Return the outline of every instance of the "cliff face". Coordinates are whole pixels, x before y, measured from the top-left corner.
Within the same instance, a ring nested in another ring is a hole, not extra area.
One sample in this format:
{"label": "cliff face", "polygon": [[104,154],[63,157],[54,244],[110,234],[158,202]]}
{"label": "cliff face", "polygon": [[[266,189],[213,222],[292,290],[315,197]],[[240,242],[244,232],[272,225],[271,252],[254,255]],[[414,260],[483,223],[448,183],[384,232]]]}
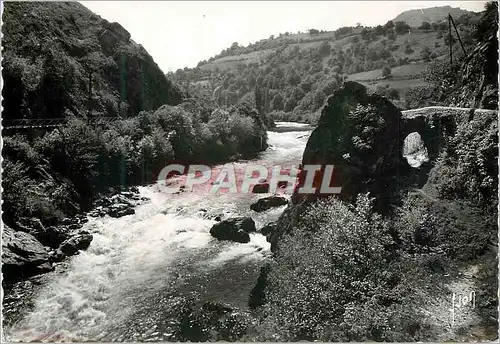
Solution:
{"label": "cliff face", "polygon": [[[381,194],[388,196],[398,190],[387,190],[391,187],[397,186],[396,178],[398,177],[400,140],[399,135],[399,120],[401,113],[394,105],[385,98],[376,94],[368,94],[366,89],[363,85],[353,82],[346,82],[343,87],[334,93],[329,99],[321,114],[317,127],[311,135],[305,149],[302,161],[302,165],[323,165],[334,164],[334,177],[331,186],[342,186],[341,198],[348,201],[354,201],[358,193],[368,191],[380,197],[379,209],[384,208],[384,203],[388,202]],[[293,199],[296,203],[304,197],[297,197]]]}
{"label": "cliff face", "polygon": [[[119,23],[110,23],[96,15],[79,3],[43,2],[23,2],[21,3],[6,3],[3,15],[3,77],[5,85],[3,93],[4,119],[23,118],[58,118],[69,115],[84,117],[90,113],[94,116],[132,116],[143,110],[155,109],[164,104],[178,104],[181,100],[181,95],[178,89],[168,80],[152,58],[142,46],[132,41],[128,32]],[[92,93],[89,101],[89,87]]]}

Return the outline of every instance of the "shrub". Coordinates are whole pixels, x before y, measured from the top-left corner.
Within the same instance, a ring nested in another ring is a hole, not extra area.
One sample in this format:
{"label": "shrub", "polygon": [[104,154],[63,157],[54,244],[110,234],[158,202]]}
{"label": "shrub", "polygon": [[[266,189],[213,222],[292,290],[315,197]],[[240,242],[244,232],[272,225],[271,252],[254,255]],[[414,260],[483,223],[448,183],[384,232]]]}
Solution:
{"label": "shrub", "polygon": [[382,76],[385,77],[389,77],[387,76],[391,75],[391,70],[389,66],[384,66],[383,70],[382,71]]}
{"label": "shrub", "polygon": [[413,109],[433,105],[439,98],[439,89],[435,86],[430,85],[426,86],[415,87],[407,90],[404,95],[404,100],[405,108],[409,109]]}
{"label": "shrub", "polygon": [[[395,277],[395,271],[391,271],[391,255],[388,247],[394,243],[388,233],[387,223],[378,215],[373,213],[370,199],[365,195],[360,195],[355,206],[348,205],[336,199],[323,200],[310,206],[302,215],[297,226],[293,229],[293,233],[284,238],[277,256],[271,267],[266,292],[268,302],[263,311],[266,317],[262,325],[263,336],[271,331],[276,337],[266,339],[290,341],[301,340],[319,340],[323,341],[404,340],[415,339],[407,327],[416,321],[417,316],[405,310],[406,306],[399,304],[402,300],[395,297],[387,286]],[[370,309],[370,317],[362,316]]]}
{"label": "shrub", "polygon": [[404,54],[412,54],[414,51],[410,45],[406,45],[405,48],[404,52],[406,53]]}
{"label": "shrub", "polygon": [[439,190],[441,195],[448,198],[461,197],[479,206],[491,206],[496,209],[498,174],[497,160],[498,156],[498,123],[494,116],[475,116],[474,119],[460,124],[454,137],[450,139],[447,149],[441,157],[441,168],[439,179],[447,182],[440,183]]}

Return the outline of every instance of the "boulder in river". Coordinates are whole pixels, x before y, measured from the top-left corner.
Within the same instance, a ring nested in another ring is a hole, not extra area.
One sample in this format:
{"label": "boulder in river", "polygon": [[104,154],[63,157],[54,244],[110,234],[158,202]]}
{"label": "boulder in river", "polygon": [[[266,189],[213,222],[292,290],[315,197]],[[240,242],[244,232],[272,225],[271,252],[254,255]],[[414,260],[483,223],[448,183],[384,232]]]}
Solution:
{"label": "boulder in river", "polygon": [[66,255],[72,255],[76,254],[79,250],[83,250],[88,248],[90,244],[94,237],[89,233],[85,232],[81,232],[62,243],[59,249]]}
{"label": "boulder in river", "polygon": [[123,216],[135,214],[135,211],[132,205],[120,203],[118,204],[114,204],[110,206],[108,212],[109,216],[116,218],[123,217]]}
{"label": "boulder in river", "polygon": [[43,231],[34,229],[30,232],[37,240],[45,246],[52,247],[50,248],[55,248],[59,247],[61,243],[70,238],[69,231],[64,227],[54,226],[50,226],[43,229]]}
{"label": "boulder in river", "polygon": [[255,185],[252,190],[252,193],[268,193],[269,191],[269,183],[260,183]]}
{"label": "boulder in river", "polygon": [[[31,235],[44,246],[47,246],[52,248],[56,248],[64,241],[69,238],[68,230],[64,227],[50,226],[46,227],[42,224],[40,220],[35,218],[21,218],[16,224],[16,229],[20,231],[25,232]],[[69,222],[69,219],[64,219]]]}
{"label": "boulder in river", "polygon": [[43,245],[37,241],[35,237],[30,234],[24,232],[16,231],[4,225],[2,236],[2,271],[5,280],[10,280],[16,278],[47,272],[52,270],[52,266],[49,261],[49,254]]}
{"label": "boulder in river", "polygon": [[258,201],[250,206],[251,210],[253,210],[257,212],[262,212],[272,208],[282,206],[288,204],[288,200],[286,198],[277,196],[270,196],[258,200]]}
{"label": "boulder in river", "polygon": [[264,226],[260,231],[261,234],[267,237],[267,240],[269,243],[270,239],[276,228],[277,224],[276,222],[271,222]]}
{"label": "boulder in river", "polygon": [[246,243],[250,242],[250,237],[248,233],[256,231],[255,223],[252,218],[246,217],[236,217],[238,218],[233,218],[222,221],[216,224],[211,228],[210,233],[211,235],[220,240],[235,241],[235,242]]}
{"label": "boulder in river", "polygon": [[50,253],[49,254],[49,259],[52,263],[61,262],[67,256],[59,249],[48,252]]}

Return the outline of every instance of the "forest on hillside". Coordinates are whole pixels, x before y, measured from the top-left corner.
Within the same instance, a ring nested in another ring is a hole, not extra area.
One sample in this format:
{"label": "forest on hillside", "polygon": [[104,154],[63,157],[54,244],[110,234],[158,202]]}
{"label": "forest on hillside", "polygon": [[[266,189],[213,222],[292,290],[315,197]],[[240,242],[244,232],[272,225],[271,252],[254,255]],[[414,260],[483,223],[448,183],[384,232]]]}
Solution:
{"label": "forest on hillside", "polygon": [[[427,66],[448,63],[450,37],[447,18],[443,17],[439,22],[423,22],[417,27],[411,27],[403,21],[389,21],[385,24],[374,27],[342,27],[333,32],[312,29],[307,33],[285,33],[270,37],[244,47],[235,42],[227,49],[205,61],[201,61],[195,69],[183,68],[167,75],[188,93],[204,97],[220,104],[255,103],[255,87],[264,95],[263,109],[275,119],[295,120],[314,123],[326,99],[347,80],[359,80],[369,82],[377,92],[396,102],[402,109],[414,106],[412,97],[405,94],[415,87],[426,87],[431,83],[426,74]],[[481,14],[463,11],[454,21],[465,49],[470,53],[477,42],[476,29]],[[452,43],[456,60],[465,57],[456,33],[453,28]],[[363,72],[374,71],[364,77]]]}

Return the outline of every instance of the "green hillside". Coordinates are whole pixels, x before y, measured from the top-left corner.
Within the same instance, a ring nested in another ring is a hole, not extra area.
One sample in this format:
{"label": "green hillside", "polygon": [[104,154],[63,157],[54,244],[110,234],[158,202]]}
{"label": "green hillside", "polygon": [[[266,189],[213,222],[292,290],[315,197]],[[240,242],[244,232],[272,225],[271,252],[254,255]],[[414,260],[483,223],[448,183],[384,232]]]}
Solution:
{"label": "green hillside", "polygon": [[[433,22],[415,28],[413,16],[410,25],[400,21],[391,21],[375,27],[344,27],[330,32],[313,29],[306,33],[282,33],[243,47],[236,42],[219,54],[205,61],[201,61],[196,68],[179,70],[168,75],[192,94],[202,94],[221,104],[234,104],[242,102],[254,103],[254,90],[257,85],[264,92],[265,110],[271,113],[275,119],[287,119],[313,122],[325,99],[346,79],[359,81],[374,89],[378,89],[405,108],[405,94],[408,89],[428,84],[421,75],[432,60],[440,61],[448,58],[449,50],[448,27],[446,21],[448,7],[425,8],[426,18],[431,18]],[[456,22],[459,34],[467,52],[472,51],[475,44],[473,33],[481,14],[459,10],[461,12],[452,11]],[[455,32],[452,33],[453,51],[456,58],[464,57]]]}
{"label": "green hillside", "polygon": [[[91,110],[94,116],[132,116],[143,110],[153,110],[164,104],[178,104],[182,100],[179,91],[167,78],[144,48],[132,40],[129,33],[118,23],[111,23],[95,14],[79,3],[64,2],[31,2],[27,3],[10,3],[6,5],[3,14],[3,70],[2,74],[6,86],[3,92],[4,119],[21,118],[58,118],[72,115],[83,118]],[[88,102],[90,77],[92,74],[92,103]]]}

